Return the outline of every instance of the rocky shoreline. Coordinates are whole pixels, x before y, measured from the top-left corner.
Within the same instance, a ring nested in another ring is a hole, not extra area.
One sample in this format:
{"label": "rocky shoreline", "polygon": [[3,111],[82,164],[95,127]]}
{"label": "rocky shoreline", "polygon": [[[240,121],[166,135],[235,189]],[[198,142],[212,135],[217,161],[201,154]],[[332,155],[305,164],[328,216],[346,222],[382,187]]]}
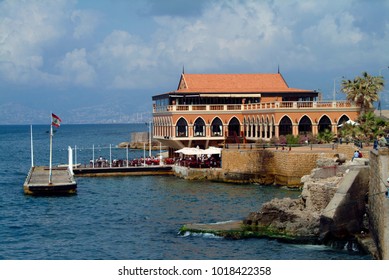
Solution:
{"label": "rocky shoreline", "polygon": [[330,228],[335,228],[337,221],[323,218],[329,204],[339,190],[347,181],[348,172],[359,166],[363,168],[366,164],[367,159],[352,161],[348,161],[343,164],[327,158],[320,158],[317,162],[317,167],[312,172],[301,179],[303,184],[300,197],[296,199],[286,198],[280,199],[276,198],[263,204],[258,211],[249,213],[245,220],[213,224],[192,224],[184,225],[180,230],[181,234],[195,233],[199,234],[209,233],[231,239],[252,238],[271,238],[285,242],[315,244],[323,244],[342,248],[347,247],[351,249],[370,254],[374,256],[376,251],[369,235],[368,225],[365,212],[358,213],[358,217],[353,217],[350,221],[353,227],[346,225],[345,230],[340,233],[336,231],[332,232]]}

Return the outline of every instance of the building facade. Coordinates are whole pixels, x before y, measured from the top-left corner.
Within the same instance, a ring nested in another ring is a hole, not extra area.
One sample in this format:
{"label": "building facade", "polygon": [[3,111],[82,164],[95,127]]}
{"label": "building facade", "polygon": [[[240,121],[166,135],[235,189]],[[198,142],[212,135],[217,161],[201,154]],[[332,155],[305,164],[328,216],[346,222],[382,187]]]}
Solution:
{"label": "building facade", "polygon": [[315,135],[328,129],[336,134],[339,125],[348,120],[355,120],[359,113],[360,108],[347,101],[321,101],[318,91],[290,88],[280,73],[272,74],[188,74],[182,73],[176,90],[153,96],[153,138],[174,149],[179,149],[185,147],[194,147],[207,148],[211,146],[219,146],[225,143],[255,142],[259,140],[269,140],[274,137],[291,134],[297,136],[310,134]]}

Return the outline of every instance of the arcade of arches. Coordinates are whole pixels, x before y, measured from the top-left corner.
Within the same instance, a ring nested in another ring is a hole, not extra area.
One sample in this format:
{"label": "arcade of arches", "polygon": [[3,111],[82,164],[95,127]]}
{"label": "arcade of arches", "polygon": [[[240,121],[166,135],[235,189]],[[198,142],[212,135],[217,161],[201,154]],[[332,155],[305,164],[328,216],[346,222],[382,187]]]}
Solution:
{"label": "arcade of arches", "polygon": [[244,137],[248,139],[269,139],[273,137],[277,137],[290,134],[297,135],[317,134],[329,129],[333,133],[337,133],[338,126],[351,119],[345,113],[338,119],[331,121],[330,117],[324,114],[318,119],[312,120],[308,115],[304,115],[297,119],[293,119],[287,115],[282,116],[278,123],[275,121],[274,116],[245,116],[241,122],[238,117],[234,116],[224,122],[219,116],[215,116],[212,120],[205,120],[199,116],[192,123],[182,116],[174,124],[171,118],[166,116],[154,118],[154,135],[162,136],[166,139],[177,138],[183,139],[188,138],[204,138]]}

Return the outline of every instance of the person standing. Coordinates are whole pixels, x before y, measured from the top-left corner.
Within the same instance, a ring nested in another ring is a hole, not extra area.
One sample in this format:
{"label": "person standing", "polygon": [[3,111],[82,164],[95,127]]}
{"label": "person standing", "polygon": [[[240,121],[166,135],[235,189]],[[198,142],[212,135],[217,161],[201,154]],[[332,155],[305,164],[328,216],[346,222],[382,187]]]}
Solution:
{"label": "person standing", "polygon": [[380,147],[385,147],[387,143],[387,141],[385,137],[384,138],[383,134],[379,134],[379,136],[378,143]]}

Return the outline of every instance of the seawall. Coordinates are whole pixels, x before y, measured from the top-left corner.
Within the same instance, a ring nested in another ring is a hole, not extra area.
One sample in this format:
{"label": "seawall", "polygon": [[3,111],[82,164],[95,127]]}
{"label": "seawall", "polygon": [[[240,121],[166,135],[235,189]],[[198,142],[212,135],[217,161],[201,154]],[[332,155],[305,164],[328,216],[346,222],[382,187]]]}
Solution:
{"label": "seawall", "polygon": [[355,148],[351,145],[339,145],[334,148],[327,148],[311,150],[309,146],[289,149],[223,149],[222,154],[222,167],[211,169],[190,169],[183,167],[176,166],[174,169],[177,176],[187,179],[204,179],[234,183],[244,183],[273,184],[289,186],[302,186],[301,178],[305,175],[308,175],[313,169],[317,167],[317,163],[320,158],[329,158],[334,160],[334,164],[333,168],[327,168],[326,172],[332,173],[328,175],[336,175],[337,170],[336,168],[337,164],[334,155],[341,154],[347,159],[351,158]]}
{"label": "seawall", "polygon": [[389,259],[389,199],[386,195],[387,189],[386,185],[387,185],[386,181],[389,176],[389,148],[382,148],[378,151],[374,150],[370,152],[370,170],[369,177],[370,179],[368,201],[368,210],[370,229],[371,235],[372,235],[378,251],[379,258],[387,260]]}

